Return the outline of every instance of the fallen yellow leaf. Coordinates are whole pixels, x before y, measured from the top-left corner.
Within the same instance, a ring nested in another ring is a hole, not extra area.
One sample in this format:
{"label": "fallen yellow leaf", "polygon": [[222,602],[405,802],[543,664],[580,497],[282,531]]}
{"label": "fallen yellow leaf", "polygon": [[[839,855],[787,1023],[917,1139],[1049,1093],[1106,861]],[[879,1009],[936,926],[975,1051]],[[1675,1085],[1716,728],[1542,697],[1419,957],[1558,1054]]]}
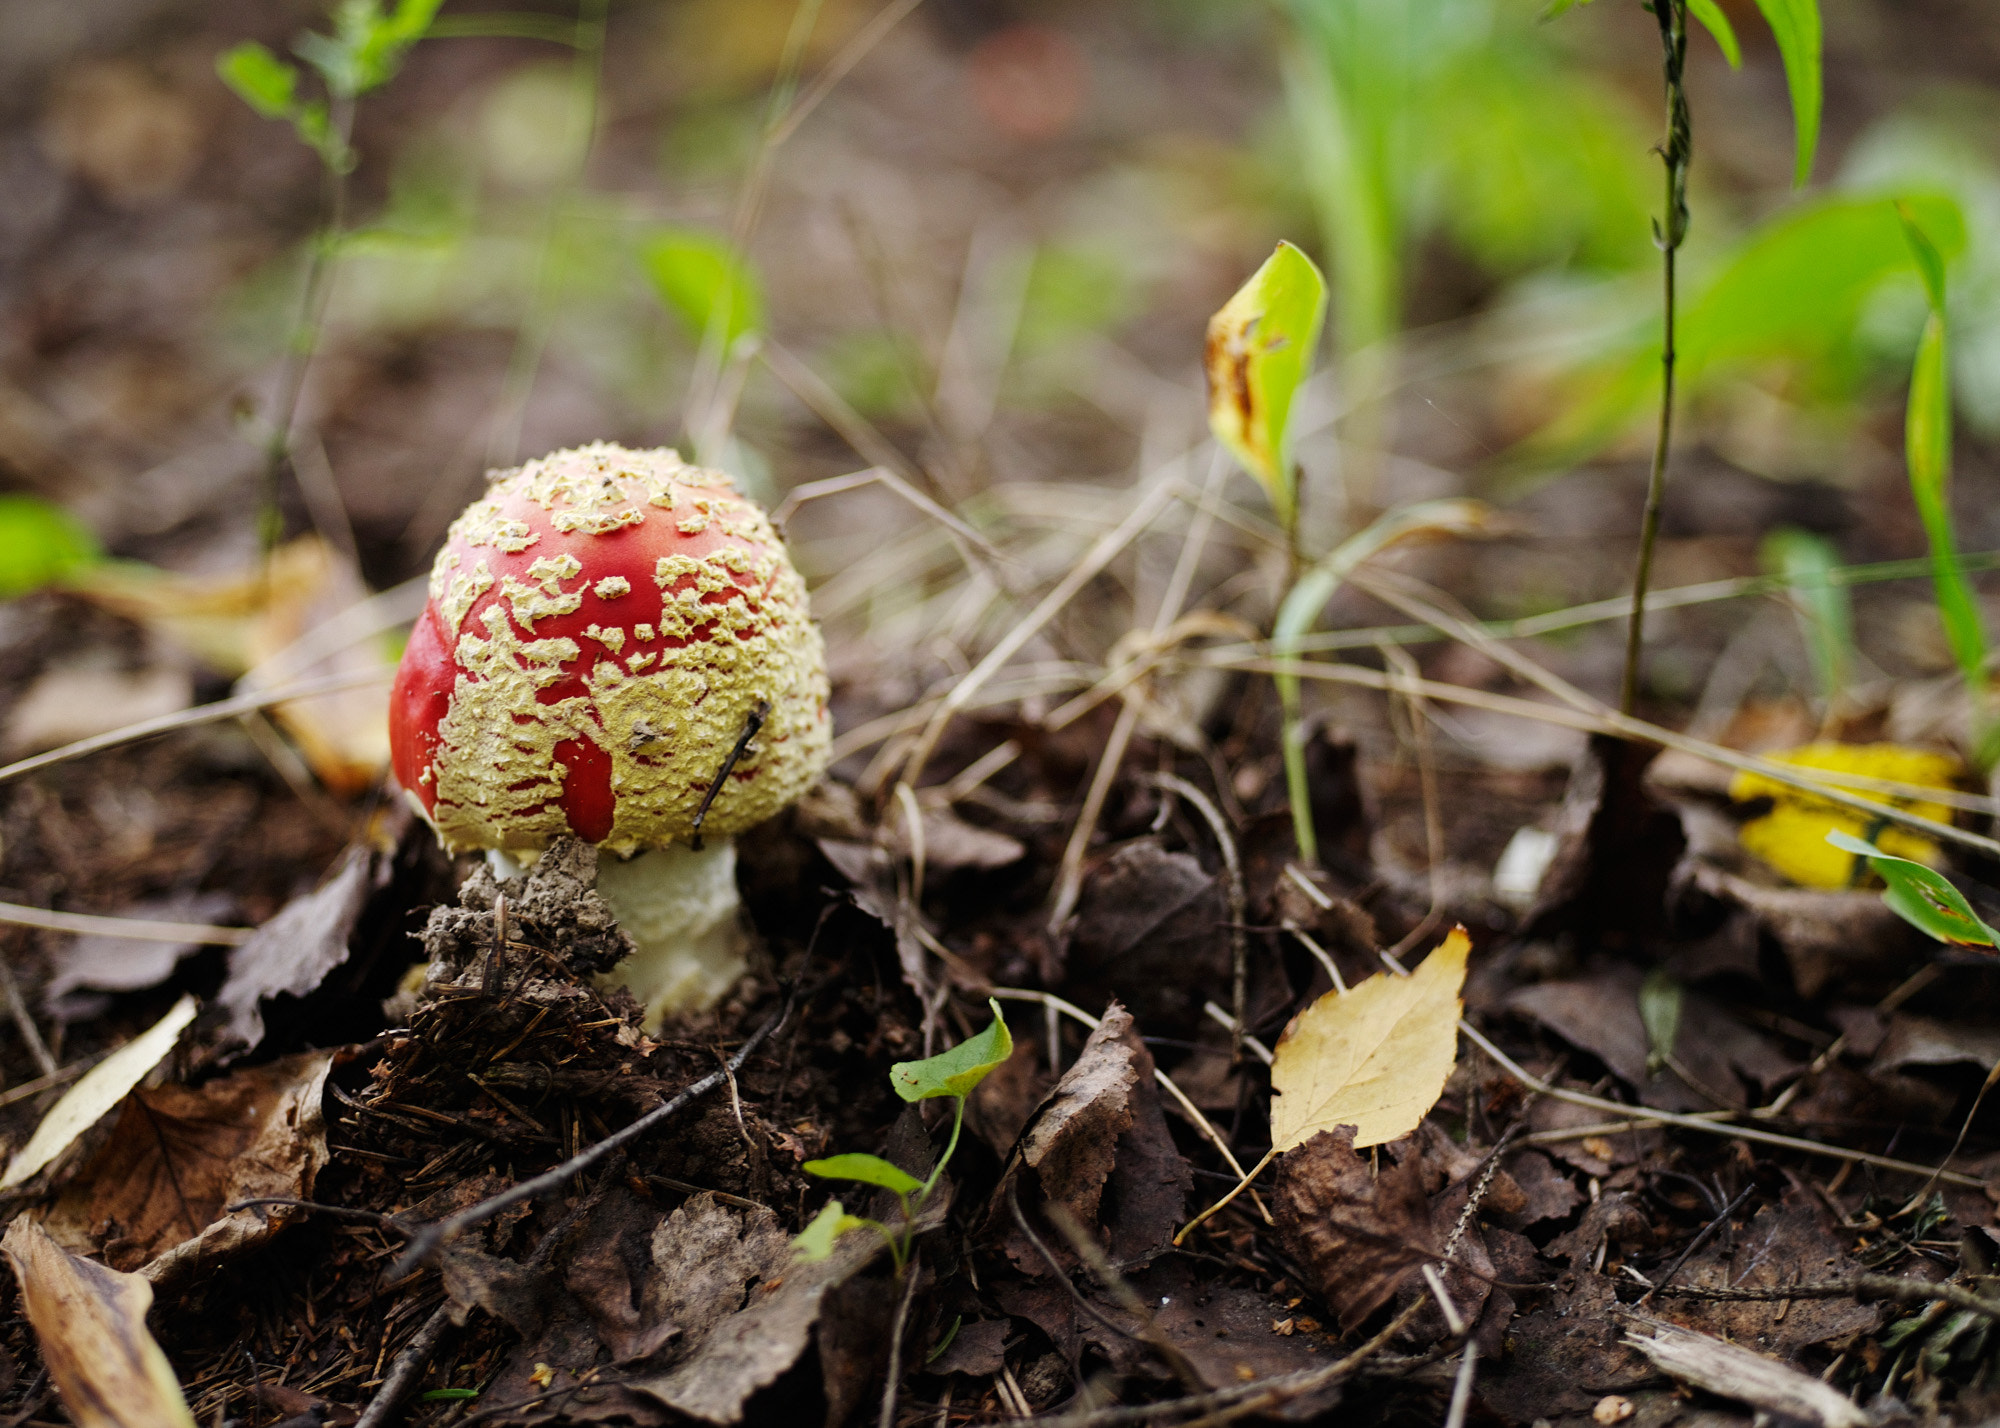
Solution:
{"label": "fallen yellow leaf", "polygon": [[1342,1124],[1356,1127],[1354,1148],[1389,1142],[1414,1130],[1437,1100],[1455,1064],[1460,1000],[1470,942],[1460,926],[1408,977],[1378,974],[1344,992],[1328,992],[1298,1017],[1276,1049],[1271,1073],[1275,1096],[1271,1112],[1273,1147],[1282,1153]]}
{"label": "fallen yellow leaf", "polygon": [[[1856,858],[1826,842],[1826,833],[1837,830],[1873,842],[1887,854],[1935,865],[1940,853],[1935,841],[1896,825],[1880,823],[1851,808],[1825,801],[1794,787],[1745,770],[1734,775],[1728,792],[1738,803],[1767,797],[1774,802],[1770,812],[1745,824],[1738,835],[1744,849],[1795,882],[1810,887],[1838,889],[1853,886]],[[1949,755],[1886,743],[1858,745],[1823,740],[1768,756],[1783,764],[1949,791],[1960,768],[1957,760]],[[1945,804],[1854,788],[1855,796],[1948,823],[1952,812]]]}

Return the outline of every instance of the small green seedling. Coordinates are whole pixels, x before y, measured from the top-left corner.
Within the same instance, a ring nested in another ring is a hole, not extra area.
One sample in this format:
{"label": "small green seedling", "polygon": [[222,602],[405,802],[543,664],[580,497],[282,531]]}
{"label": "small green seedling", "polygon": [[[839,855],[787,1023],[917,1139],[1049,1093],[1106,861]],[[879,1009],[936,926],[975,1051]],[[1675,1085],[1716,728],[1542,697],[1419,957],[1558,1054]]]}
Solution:
{"label": "small green seedling", "polygon": [[1826,833],[1827,841],[1842,850],[1867,859],[1870,868],[1885,881],[1884,902],[1896,914],[1931,937],[1956,946],[2000,949],[2000,933],[1980,919],[1958,889],[1939,873],[1921,863],[1883,853],[1868,842],[1837,830]]}
{"label": "small green seedling", "polygon": [[909,1261],[917,1220],[933,1192],[960,1139],[966,1099],[978,1084],[1012,1055],[1013,1043],[997,1000],[988,999],[995,1018],[988,1028],[946,1051],[920,1061],[894,1063],[890,1073],[891,1085],[907,1103],[944,1097],[953,1099],[952,1129],[946,1146],[926,1180],[920,1180],[883,1158],[865,1153],[848,1153],[805,1162],[803,1170],[821,1178],[851,1181],[886,1189],[896,1196],[901,1213],[901,1224],[892,1227],[875,1220],[848,1214],[839,1199],[832,1200],[793,1242],[799,1255],[808,1262],[826,1260],[840,1236],[853,1229],[873,1229],[889,1245],[899,1275]]}
{"label": "small green seedling", "polygon": [[[341,0],[334,9],[332,34],[307,31],[295,41],[294,51],[318,72],[331,102],[337,106],[350,106],[353,100],[387,82],[397,72],[408,50],[429,32],[441,0],[396,0],[393,9],[384,11],[380,0]],[[301,141],[316,152],[328,169],[341,174],[352,169],[356,158],[348,142],[347,126],[331,113],[328,101],[307,99],[300,94],[301,70],[256,41],[246,41],[225,52],[217,61],[218,76],[261,117],[290,122]]]}

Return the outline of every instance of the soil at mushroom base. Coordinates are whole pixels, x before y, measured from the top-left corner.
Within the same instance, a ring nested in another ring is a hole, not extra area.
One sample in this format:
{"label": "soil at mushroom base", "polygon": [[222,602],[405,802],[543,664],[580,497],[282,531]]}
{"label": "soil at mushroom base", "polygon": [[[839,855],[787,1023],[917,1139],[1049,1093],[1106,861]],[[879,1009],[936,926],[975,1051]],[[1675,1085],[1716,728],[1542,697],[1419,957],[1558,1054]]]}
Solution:
{"label": "soil at mushroom base", "polygon": [[397,779],[449,849],[485,849],[506,863],[532,859],[557,835],[574,834],[604,851],[598,889],[641,950],[613,975],[633,988],[655,1024],[664,1013],[714,1002],[742,970],[731,837],[780,811],[820,776],[830,733],[823,645],[808,613],[803,583],[763,512],[734,491],[726,474],[684,464],[674,452],[597,444],[551,454],[502,475],[456,521],[432,571],[430,599],[405,651],[391,700],[391,738]]}

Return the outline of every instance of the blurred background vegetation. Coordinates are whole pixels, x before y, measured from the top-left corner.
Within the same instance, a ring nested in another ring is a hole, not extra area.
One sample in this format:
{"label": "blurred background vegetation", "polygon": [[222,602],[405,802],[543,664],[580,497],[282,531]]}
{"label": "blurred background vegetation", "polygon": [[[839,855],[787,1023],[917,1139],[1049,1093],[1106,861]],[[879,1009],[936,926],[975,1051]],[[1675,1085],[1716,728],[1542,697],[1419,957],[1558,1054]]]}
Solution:
{"label": "blurred background vegetation", "polygon": [[[317,531],[376,590],[415,576],[486,468],[596,437],[699,453],[774,505],[801,483],[885,461],[985,530],[1001,516],[1089,535],[1104,513],[1092,494],[1199,449],[1202,324],[1281,236],[1313,252],[1333,285],[1330,351],[1302,412],[1307,526],[1316,549],[1396,500],[1469,492],[1514,506],[1524,537],[1453,558],[1448,583],[1483,613],[1518,614],[1618,592],[1626,579],[1657,383],[1658,42],[1652,18],[1628,0],[1543,15],[1541,0],[923,0],[622,0],[496,8],[451,1],[382,86],[358,98],[338,232],[319,155],[225,87],[216,60],[246,39],[290,60],[299,35],[331,23],[316,3],[79,0],[0,13],[0,593],[14,593],[110,556],[216,579],[256,564],[264,453],[314,252],[325,260],[326,323],[313,332],[279,497],[285,536]],[[1949,260],[1962,546],[2000,546],[1992,456],[2000,436],[2000,18],[1978,0],[1827,0],[1825,136],[1810,183],[1794,189],[1792,125],[1776,49],[1746,0],[1725,0],[1744,50],[1734,69],[1704,34],[1690,42],[1696,154],[1683,298],[1685,419],[1658,585],[1753,572],[1772,527],[1822,532],[1853,562],[1923,550],[1901,463],[1901,406],[1926,302],[1891,200],[1906,202]],[[894,610],[920,608],[933,566],[882,582],[884,534],[924,520],[878,491],[813,503],[793,523],[830,622],[891,645]],[[1902,587],[1861,602],[1862,675],[1941,672],[1951,663],[1924,590]],[[1695,703],[1742,618],[1683,616],[1652,670],[1654,699]],[[1614,683],[1615,631],[1555,649],[1564,671],[1604,692]],[[1770,676],[1806,683],[1806,647],[1791,636]]]}

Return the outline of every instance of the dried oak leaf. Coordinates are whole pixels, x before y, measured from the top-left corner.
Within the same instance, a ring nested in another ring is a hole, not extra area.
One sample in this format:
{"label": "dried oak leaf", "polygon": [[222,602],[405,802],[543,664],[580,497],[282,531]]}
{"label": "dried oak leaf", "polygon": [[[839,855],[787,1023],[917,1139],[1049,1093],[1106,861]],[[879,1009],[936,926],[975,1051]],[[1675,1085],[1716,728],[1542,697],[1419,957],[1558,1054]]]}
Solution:
{"label": "dried oak leaf", "polygon": [[332,1053],[303,1054],[213,1080],[197,1088],[175,1085],[137,1089],[127,1098],[110,1138],[69,1182],[45,1219],[50,1233],[67,1248],[101,1254],[114,1269],[136,1270],[157,1286],[177,1281],[198,1266],[237,1253],[271,1236],[285,1219],[285,1211],[258,1206],[225,1213],[229,1204],[260,1198],[310,1199],[316,1176],[328,1160],[322,1099]]}
{"label": "dried oak leaf", "polygon": [[1354,1127],[1345,1126],[1315,1134],[1279,1157],[1272,1199],[1279,1235],[1288,1254],[1305,1270],[1312,1287],[1335,1313],[1345,1330],[1350,1330],[1393,1297],[1406,1279],[1437,1253],[1429,1205],[1423,1192],[1419,1157],[1410,1153],[1397,1162],[1385,1157],[1378,1173],[1372,1173],[1368,1159],[1354,1152]]}
{"label": "dried oak leaf", "polygon": [[69,1414],[81,1428],[196,1428],[172,1368],[144,1323],[152,1298],[152,1285],[138,1275],[122,1273],[67,1253],[47,1232],[23,1215],[10,1223],[0,1247],[12,1264],[21,1289],[22,1305],[36,1333],[43,1360]]}

